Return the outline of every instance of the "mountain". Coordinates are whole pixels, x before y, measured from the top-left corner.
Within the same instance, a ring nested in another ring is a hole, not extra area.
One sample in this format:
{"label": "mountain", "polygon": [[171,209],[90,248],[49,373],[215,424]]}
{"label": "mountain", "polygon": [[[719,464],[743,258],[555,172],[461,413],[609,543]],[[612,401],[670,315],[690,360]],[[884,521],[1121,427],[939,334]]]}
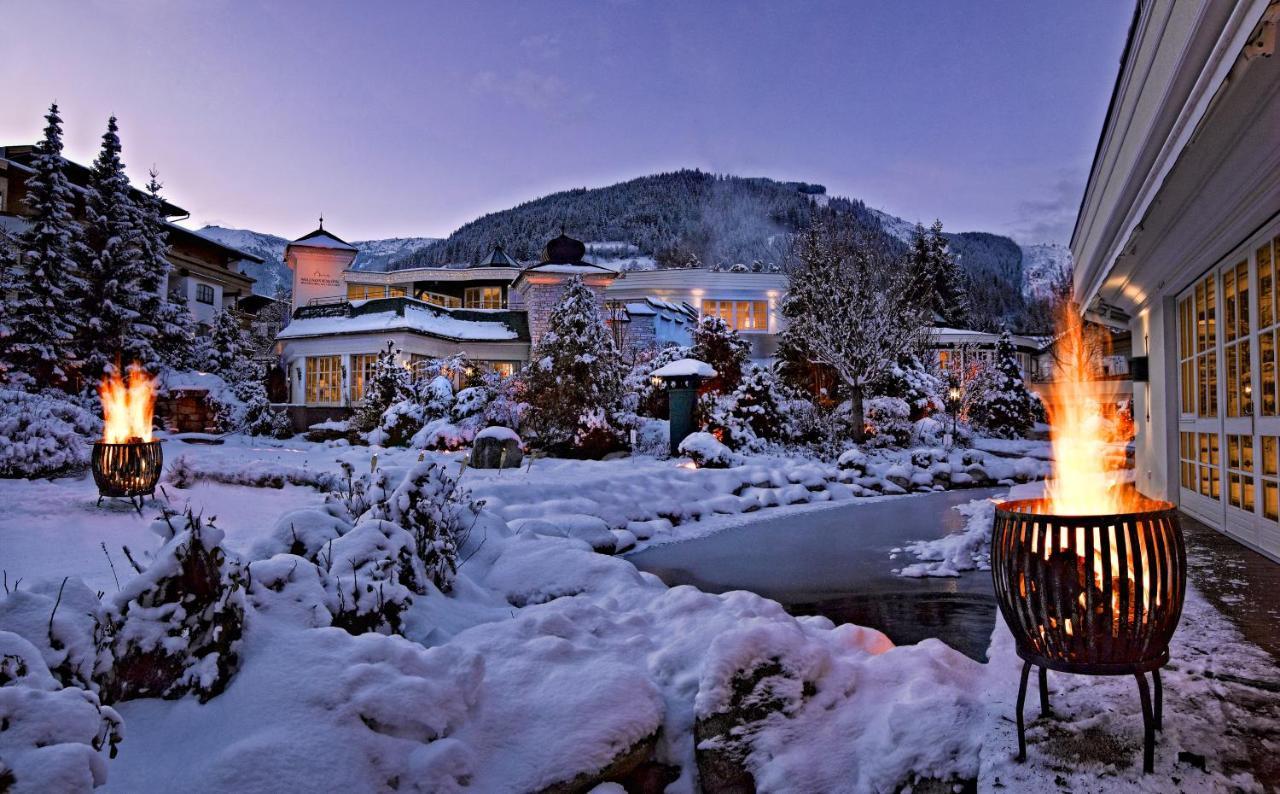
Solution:
{"label": "mountain", "polygon": [[[246,264],[243,271],[256,279],[253,289],[255,293],[269,295],[291,292],[292,275],[284,261],[284,252],[289,240],[276,235],[244,229],[238,229],[209,225],[200,229],[199,233],[223,244],[265,259],[263,264]],[[413,237],[358,241],[352,243],[359,251],[352,267],[358,270],[378,271],[386,270],[392,261],[439,241],[435,238]]]}
{"label": "mountain", "polygon": [[518,261],[536,260],[545,242],[563,230],[581,240],[626,241],[664,267],[781,263],[788,235],[806,226],[818,206],[827,205],[867,234],[883,235],[874,216],[861,202],[828,197],[823,185],[716,175],[694,169],[644,176],[602,188],[566,190],[526,202],[511,209],[490,213],[462,226],[442,241],[397,260],[393,267],[412,267],[478,261],[498,242]]}

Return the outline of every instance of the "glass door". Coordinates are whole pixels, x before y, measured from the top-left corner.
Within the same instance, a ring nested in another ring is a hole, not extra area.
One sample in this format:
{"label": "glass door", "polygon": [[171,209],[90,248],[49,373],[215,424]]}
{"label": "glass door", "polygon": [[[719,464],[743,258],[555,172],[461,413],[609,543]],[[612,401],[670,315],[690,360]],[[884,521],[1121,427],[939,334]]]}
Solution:
{"label": "glass door", "polygon": [[1257,526],[1256,437],[1254,398],[1254,335],[1252,327],[1254,312],[1252,281],[1249,258],[1245,257],[1234,261],[1220,271],[1222,315],[1221,330],[1222,385],[1224,414],[1223,425],[1225,439],[1225,530],[1251,543],[1256,543]]}
{"label": "glass door", "polygon": [[1211,274],[1189,288],[1178,300],[1179,402],[1180,504],[1183,509],[1216,526],[1221,526],[1224,519],[1221,496],[1221,419],[1219,414],[1218,341],[1218,295],[1216,274]]}
{"label": "glass door", "polygon": [[1254,536],[1256,545],[1271,555],[1280,557],[1280,386],[1280,284],[1280,236],[1275,236],[1276,229],[1272,228],[1267,236],[1249,246],[1256,274],[1257,292],[1257,384],[1258,392],[1255,447],[1258,476],[1256,531]]}

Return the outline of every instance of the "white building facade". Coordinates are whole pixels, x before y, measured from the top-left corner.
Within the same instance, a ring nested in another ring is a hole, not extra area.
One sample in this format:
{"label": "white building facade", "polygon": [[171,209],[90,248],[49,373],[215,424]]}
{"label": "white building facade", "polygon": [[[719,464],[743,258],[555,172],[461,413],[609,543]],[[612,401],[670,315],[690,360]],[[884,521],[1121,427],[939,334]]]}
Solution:
{"label": "white building facade", "polygon": [[1135,360],[1144,362],[1149,378],[1134,385],[1137,486],[1148,495],[1176,502],[1183,510],[1274,559],[1280,560],[1280,403],[1278,394],[1280,213],[1280,61],[1273,56],[1280,6],[1265,0],[1210,2],[1140,1],[1073,236],[1076,294],[1093,318],[1129,328]]}

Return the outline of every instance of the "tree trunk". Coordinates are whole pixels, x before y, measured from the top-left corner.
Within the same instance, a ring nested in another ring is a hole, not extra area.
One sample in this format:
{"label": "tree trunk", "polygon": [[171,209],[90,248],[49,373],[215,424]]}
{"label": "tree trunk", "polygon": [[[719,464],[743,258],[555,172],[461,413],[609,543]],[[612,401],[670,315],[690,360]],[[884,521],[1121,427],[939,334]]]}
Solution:
{"label": "tree trunk", "polygon": [[865,427],[865,417],[863,387],[860,383],[850,386],[850,401],[853,426],[853,440],[860,445],[865,441],[866,436]]}

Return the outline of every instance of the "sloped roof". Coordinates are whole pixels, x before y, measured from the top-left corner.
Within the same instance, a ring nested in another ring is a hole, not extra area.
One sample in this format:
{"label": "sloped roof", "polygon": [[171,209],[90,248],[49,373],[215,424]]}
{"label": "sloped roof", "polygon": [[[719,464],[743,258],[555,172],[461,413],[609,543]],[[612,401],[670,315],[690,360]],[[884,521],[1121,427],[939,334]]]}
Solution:
{"label": "sloped roof", "polygon": [[517,268],[521,266],[509,255],[505,252],[504,247],[500,244],[496,244],[489,255],[484,258],[470,267],[506,267]]}
{"label": "sloped roof", "polygon": [[289,243],[289,245],[298,245],[310,247],[327,248],[357,252],[356,247],[320,227],[315,230]]}

